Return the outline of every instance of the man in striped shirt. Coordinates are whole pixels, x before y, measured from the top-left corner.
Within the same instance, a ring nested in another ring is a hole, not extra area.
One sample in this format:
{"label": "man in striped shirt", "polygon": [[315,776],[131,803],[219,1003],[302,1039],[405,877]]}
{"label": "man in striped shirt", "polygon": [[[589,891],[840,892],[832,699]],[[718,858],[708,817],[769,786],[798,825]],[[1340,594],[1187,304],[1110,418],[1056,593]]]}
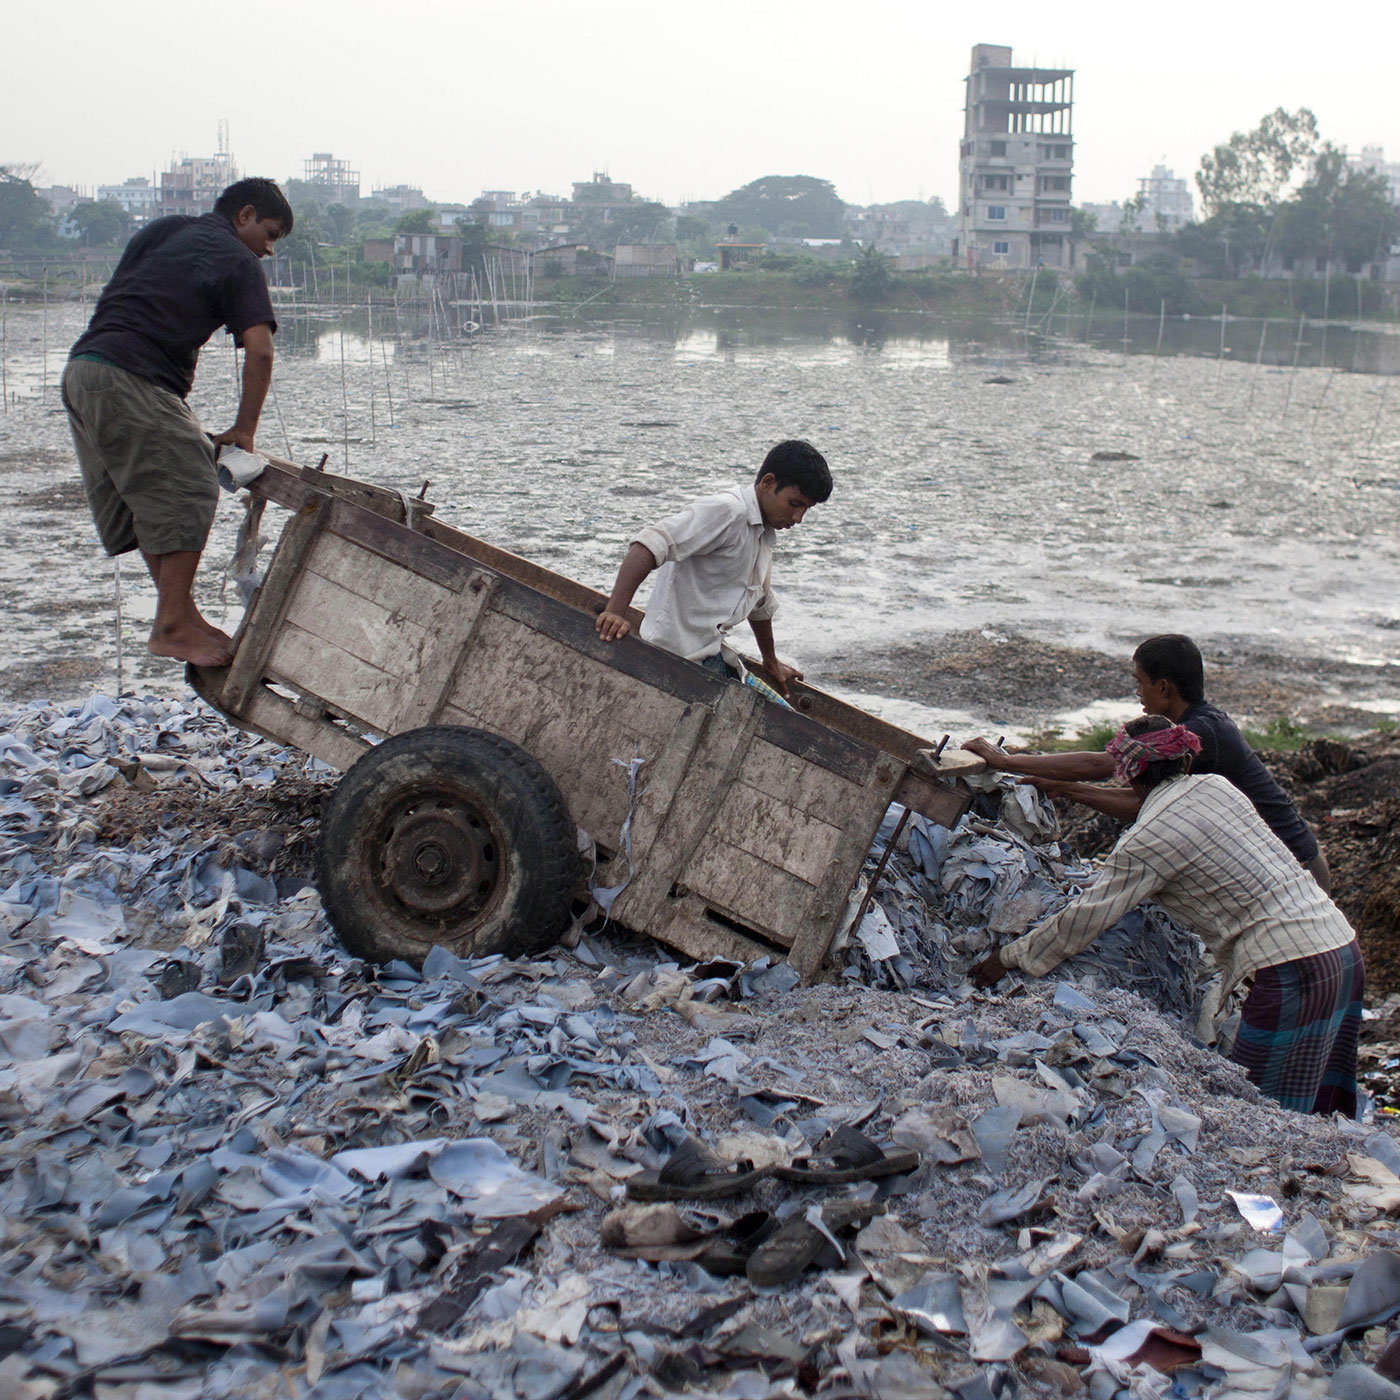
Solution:
{"label": "man in striped shirt", "polygon": [[[1134,651],[1133,664],[1138,697],[1146,714],[1159,715],[1192,731],[1202,743],[1191,770],[1197,774],[1218,773],[1244,793],[1260,816],[1316,880],[1324,893],[1330,893],[1329,867],[1312,830],[1249,745],[1229,716],[1204,698],[1204,662],[1197,646],[1182,634],[1164,634],[1146,639]],[[1076,801],[1126,823],[1135,819],[1140,801],[1130,788],[1102,784],[1115,770],[1110,755],[1089,751],[1044,755],[1012,755],[980,738],[963,745],[984,759],[992,769],[1031,776],[1048,795]]]}
{"label": "man in striped shirt", "polygon": [[1010,968],[1041,977],[1090,944],[1139,902],[1150,898],[1200,938],[1222,975],[1224,997],[1237,987],[1248,987],[1230,1056],[1264,1093],[1299,1111],[1357,1113],[1356,1055],[1365,969],[1352,927],[1235,786],[1216,774],[1186,776],[1200,741],[1194,733],[1158,715],[1132,720],[1108,747],[1119,778],[1129,782],[1141,805],[1137,817],[1082,895],[1029,933],[996,950],[968,973],[977,985],[990,987]]}

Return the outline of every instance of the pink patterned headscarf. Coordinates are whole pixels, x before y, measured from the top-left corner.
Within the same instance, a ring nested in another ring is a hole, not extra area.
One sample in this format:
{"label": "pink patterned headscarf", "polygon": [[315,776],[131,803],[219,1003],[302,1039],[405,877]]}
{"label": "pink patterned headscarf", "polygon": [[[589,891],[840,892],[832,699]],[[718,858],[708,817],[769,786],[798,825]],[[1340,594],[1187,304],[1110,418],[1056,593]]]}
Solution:
{"label": "pink patterned headscarf", "polygon": [[1197,735],[1182,725],[1174,725],[1170,727],[1145,732],[1135,736],[1129,736],[1125,729],[1120,729],[1114,738],[1106,747],[1106,752],[1115,759],[1114,777],[1121,781],[1130,782],[1141,775],[1151,762],[1174,759],[1188,753],[1193,755],[1200,752],[1201,742]]}

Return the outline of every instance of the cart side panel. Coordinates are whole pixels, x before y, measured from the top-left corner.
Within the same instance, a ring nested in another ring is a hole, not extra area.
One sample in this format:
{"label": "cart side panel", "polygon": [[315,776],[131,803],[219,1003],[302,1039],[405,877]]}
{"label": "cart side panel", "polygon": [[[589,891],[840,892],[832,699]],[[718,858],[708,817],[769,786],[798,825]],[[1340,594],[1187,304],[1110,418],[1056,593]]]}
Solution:
{"label": "cart side panel", "polygon": [[[476,634],[472,655],[465,658],[449,700],[453,706],[491,709],[499,705],[508,713],[518,710],[526,700],[538,711],[541,706],[556,706],[576,722],[578,736],[586,736],[595,720],[615,724],[638,739],[662,739],[670,733],[685,705],[682,699],[632,677],[548,635],[524,625],[493,606]],[[613,752],[606,757],[631,757],[631,753]]]}
{"label": "cart side panel", "polygon": [[334,648],[380,671],[406,678],[417,675],[436,642],[436,633],[425,626],[426,615],[417,609],[411,617],[395,607],[353,594],[314,571],[318,556],[333,553],[347,557],[364,554],[332,536],[323,536],[302,578],[285,621]]}
{"label": "cart side panel", "polygon": [[[387,734],[431,722],[438,707],[443,662],[449,671],[489,595],[485,586],[459,590],[423,578],[329,529],[321,532],[298,572],[265,665],[266,673],[290,687],[315,696],[372,729]],[[479,574],[473,582],[486,585],[486,575]],[[424,698],[423,682],[433,693]]]}
{"label": "cart side panel", "polygon": [[669,743],[687,707],[684,701],[613,669],[492,609],[487,612],[458,670],[445,712],[447,720],[484,728],[520,745],[540,760],[557,783],[575,821],[607,849],[614,848],[629,807],[624,771],[611,761],[641,757],[652,766]]}
{"label": "cart side panel", "polygon": [[[735,773],[709,832],[679,877],[679,884],[715,909],[787,948],[819,944],[823,955],[894,785],[897,770],[883,761],[873,762],[864,783],[796,758],[788,751],[755,737]],[[789,800],[795,793],[801,797],[802,808]]]}
{"label": "cart side panel", "polygon": [[281,625],[265,670],[268,677],[304,695],[313,696],[377,734],[391,733],[403,686],[398,675],[379,669],[287,619]]}
{"label": "cart side panel", "polygon": [[[841,827],[797,809],[781,798],[758,790],[746,781],[747,762],[721,804],[712,832],[728,846],[738,848],[814,887],[819,884],[842,835]],[[832,811],[837,814],[843,809],[833,806]]]}
{"label": "cart side panel", "polygon": [[740,776],[742,782],[756,791],[778,799],[798,813],[816,817],[833,825],[844,827],[848,819],[846,805],[865,784],[851,782],[822,767],[786,750],[765,742],[758,742],[746,754]]}
{"label": "cart side panel", "polygon": [[725,840],[718,827],[711,828],[687,867],[682,885],[710,906],[748,927],[754,928],[785,948],[791,947],[806,921],[816,890],[811,883]]}
{"label": "cart side panel", "polygon": [[386,558],[332,529],[318,544],[307,563],[307,569],[337,585],[347,593],[403,620],[417,619],[420,624],[446,601],[460,597],[460,591],[424,577],[399,562]]}

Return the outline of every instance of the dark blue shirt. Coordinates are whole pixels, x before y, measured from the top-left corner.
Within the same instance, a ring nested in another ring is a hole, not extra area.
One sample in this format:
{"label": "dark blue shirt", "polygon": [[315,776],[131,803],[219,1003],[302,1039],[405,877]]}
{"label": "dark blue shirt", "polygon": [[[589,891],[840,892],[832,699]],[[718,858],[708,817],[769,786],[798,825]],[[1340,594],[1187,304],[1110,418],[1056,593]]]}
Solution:
{"label": "dark blue shirt", "polygon": [[193,384],[199,349],[220,326],[227,327],[240,345],[243,332],[258,324],[276,325],[265,277],[257,257],[239,238],[232,222],[220,213],[198,216],[170,216],[153,221],[131,239],[108,285],[102,293],[86,331],[73,346],[72,355],[94,355],[185,397]]}
{"label": "dark blue shirt", "polygon": [[1190,771],[1194,774],[1217,773],[1227,779],[1249,799],[1261,817],[1301,863],[1305,864],[1318,856],[1319,848],[1314,834],[1227,714],[1203,699],[1189,705],[1179,722],[1201,740],[1201,751],[1194,759]]}

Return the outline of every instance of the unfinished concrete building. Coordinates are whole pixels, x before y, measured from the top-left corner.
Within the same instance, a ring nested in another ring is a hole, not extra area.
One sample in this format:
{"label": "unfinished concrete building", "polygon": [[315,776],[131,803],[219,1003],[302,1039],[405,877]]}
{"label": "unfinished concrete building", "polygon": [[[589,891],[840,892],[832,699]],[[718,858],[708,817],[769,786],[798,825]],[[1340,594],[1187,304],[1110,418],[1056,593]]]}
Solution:
{"label": "unfinished concrete building", "polygon": [[1013,67],[1010,46],[979,44],[972,49],[971,71],[966,81],[965,126],[960,151],[959,231],[953,254],[966,269],[1028,269],[1040,266],[1059,268],[1072,266],[1071,222],[1073,69]]}
{"label": "unfinished concrete building", "polygon": [[348,161],[337,158],[330,152],[319,152],[304,161],[304,182],[320,187],[327,201],[352,207],[359,200],[361,180],[359,171],[352,169]]}

